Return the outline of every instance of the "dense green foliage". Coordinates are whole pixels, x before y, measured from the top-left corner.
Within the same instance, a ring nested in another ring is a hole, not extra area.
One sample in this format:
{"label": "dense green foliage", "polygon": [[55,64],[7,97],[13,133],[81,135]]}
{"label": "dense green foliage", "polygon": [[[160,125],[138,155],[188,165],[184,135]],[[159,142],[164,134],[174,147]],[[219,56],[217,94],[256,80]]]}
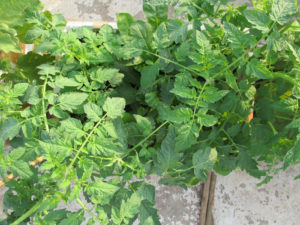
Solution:
{"label": "dense green foliage", "polygon": [[[161,176],[160,183],[185,187],[206,179],[206,171],[215,170],[218,174],[226,175],[239,168],[258,178],[264,178],[263,182],[270,180],[273,174],[300,161],[300,115],[299,111],[300,31],[297,1],[293,0],[255,1],[254,9],[247,9],[247,5],[233,7],[228,0],[186,0],[171,2],[176,8],[173,18],[168,18],[168,5],[162,1],[149,0],[143,2],[146,21],[136,20],[129,14],[122,13],[117,16],[118,30],[106,25],[97,30],[86,27],[64,30],[67,21],[60,15],[52,15],[47,11],[39,13],[38,8],[29,8],[15,9],[7,5],[11,9],[23,11],[11,26],[9,14],[0,14],[1,29],[9,34],[0,33],[0,49],[6,51],[18,51],[17,41],[36,44],[36,49],[20,57],[14,69],[4,58],[0,62],[3,82],[0,87],[0,173],[3,179],[10,171],[18,178],[6,184],[8,188],[4,200],[5,211],[9,217],[0,224],[58,224],[62,225],[79,224],[85,220],[84,211],[92,216],[87,224],[132,224],[138,218],[141,225],[160,224],[155,205],[155,187],[146,183],[145,176],[155,174]],[[56,209],[61,200],[68,204],[76,200],[82,207],[80,211],[70,213],[65,209]],[[27,163],[41,155],[45,161],[35,168]],[[93,207],[87,206],[79,199],[80,192]],[[8,139],[13,149],[5,152],[4,144]],[[253,108],[255,117],[250,122],[246,119]],[[1,5],[0,12],[6,11],[6,6]],[[9,40],[6,35],[14,38]],[[258,167],[261,162],[264,166]]]}

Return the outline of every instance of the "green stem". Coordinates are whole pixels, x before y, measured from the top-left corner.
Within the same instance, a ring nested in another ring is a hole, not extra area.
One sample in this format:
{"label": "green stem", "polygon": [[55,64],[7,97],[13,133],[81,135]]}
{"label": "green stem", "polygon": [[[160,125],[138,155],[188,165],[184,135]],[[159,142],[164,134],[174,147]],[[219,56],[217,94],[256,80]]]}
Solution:
{"label": "green stem", "polygon": [[88,208],[78,197],[76,200],[87,213],[88,211],[88,213],[94,220],[100,222],[98,223],[102,224],[100,220],[98,220],[97,216],[89,209]]}
{"label": "green stem", "polygon": [[106,113],[97,123],[90,132],[79,149],[71,162],[68,167],[65,174],[66,174],[65,177],[68,175],[71,168],[74,164],[77,159],[85,146],[89,140],[91,136],[97,128],[102,122],[105,119],[106,115]]}
{"label": "green stem", "polygon": [[296,80],[289,76],[285,74],[281,73],[274,73],[272,74],[275,79],[278,78],[286,81],[291,84],[295,86],[299,86],[299,84]]}
{"label": "green stem", "polygon": [[26,219],[38,210],[41,205],[43,201],[43,199],[38,202],[30,209],[24,214],[12,223],[11,225],[17,225],[24,221]]}
{"label": "green stem", "polygon": [[157,57],[164,60],[169,62],[182,68],[193,73],[199,74],[199,75],[201,74],[197,71],[189,68],[177,62],[167,58],[159,55],[155,53],[153,53],[147,50],[141,49],[137,49],[140,50],[141,50],[147,53]]}
{"label": "green stem", "polygon": [[47,118],[45,104],[45,96],[47,84],[48,79],[48,75],[47,73],[46,78],[43,86],[42,93],[42,106],[44,121],[46,131],[49,132],[49,128]]}
{"label": "green stem", "polygon": [[227,136],[227,137],[230,141],[234,147],[238,149],[238,147],[236,143],[235,143],[231,137],[227,132],[228,131],[223,130],[225,129],[223,127],[221,131]]}
{"label": "green stem", "polygon": [[159,130],[168,123],[170,122],[166,121],[163,123],[156,129],[150,134],[142,140],[132,148],[130,149],[121,156],[122,159],[130,153],[140,146],[151,137]]}

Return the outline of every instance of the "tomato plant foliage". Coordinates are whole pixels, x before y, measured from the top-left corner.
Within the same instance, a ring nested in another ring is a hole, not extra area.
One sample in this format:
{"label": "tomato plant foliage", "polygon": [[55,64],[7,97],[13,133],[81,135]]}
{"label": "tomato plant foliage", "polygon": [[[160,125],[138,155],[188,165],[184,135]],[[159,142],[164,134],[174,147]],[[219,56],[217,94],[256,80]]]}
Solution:
{"label": "tomato plant foliage", "polygon": [[[88,27],[65,29],[66,21],[62,15],[52,15],[49,11],[39,12],[39,2],[25,1],[18,7],[16,1],[7,1],[7,5],[0,5],[0,49],[6,52],[12,51],[19,52],[19,42],[34,44],[36,48],[19,58],[16,66],[12,67],[7,59],[1,59],[0,112],[0,174],[3,180],[10,172],[17,178],[7,183],[8,190],[4,198],[4,206],[7,217],[1,224],[33,223],[38,224],[81,224],[85,219],[84,213],[90,214],[89,224],[132,224],[138,219],[141,225],[160,224],[155,206],[155,188],[146,181],[145,176],[153,174],[161,175],[160,184],[188,187],[206,179],[206,171],[215,170],[218,174],[226,175],[238,168],[266,182],[277,172],[299,162],[300,158],[299,80],[300,52],[300,31],[298,6],[295,0],[255,1],[254,8],[247,10],[247,5],[233,6],[226,0],[205,0],[161,1],[149,0],[144,2],[145,21],[135,19],[127,13],[120,13],[117,18],[118,30],[106,24],[95,30]],[[68,204],[76,200],[82,207],[80,211],[73,212],[56,208],[61,201]],[[27,163],[41,156],[44,162],[34,166]],[[168,6],[175,6],[174,15],[169,19]],[[254,110],[254,117],[251,121],[247,120],[250,110]],[[8,140],[11,147],[9,151],[4,146]],[[258,167],[259,162],[264,162],[264,169]],[[16,17],[10,18],[14,12]]]}

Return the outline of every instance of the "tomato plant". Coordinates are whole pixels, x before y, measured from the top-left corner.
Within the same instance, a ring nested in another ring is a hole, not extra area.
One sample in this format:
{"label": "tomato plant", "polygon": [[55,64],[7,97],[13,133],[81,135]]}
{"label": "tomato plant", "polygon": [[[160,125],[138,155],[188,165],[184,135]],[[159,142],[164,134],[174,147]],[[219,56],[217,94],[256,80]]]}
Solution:
{"label": "tomato plant", "polygon": [[[268,182],[274,173],[300,162],[299,145],[299,101],[300,31],[298,6],[296,0],[255,1],[254,9],[247,9],[247,4],[236,6],[230,5],[228,0],[199,0],[165,1],[145,0],[143,5],[146,21],[136,20],[129,14],[123,12],[117,16],[118,30],[106,24],[99,29],[84,27],[66,30],[66,21],[62,15],[42,11],[38,1],[25,1],[19,6],[16,0],[0,5],[0,49],[5,52],[20,52],[19,42],[36,45],[35,49],[20,57],[13,68],[7,58],[1,59],[0,112],[0,173],[8,188],[4,198],[4,206],[7,217],[1,224],[80,224],[85,221],[84,212],[90,214],[89,224],[133,224],[138,218],[141,224],[160,224],[155,206],[155,187],[146,183],[145,176],[153,174],[161,175],[160,184],[178,185],[184,188],[205,180],[207,171],[213,170],[220,174],[225,175],[238,168],[257,178],[264,178],[262,183]],[[83,207],[76,212],[56,208],[61,201],[68,203],[76,201]],[[173,17],[168,18],[168,9],[170,5],[176,6]],[[247,120],[250,110],[254,111],[253,120]],[[89,204],[85,204],[78,196],[82,193]],[[6,177],[10,172],[16,179],[8,181]],[[8,141],[12,150],[6,150],[4,146]],[[264,163],[264,168],[258,167],[259,163]]]}

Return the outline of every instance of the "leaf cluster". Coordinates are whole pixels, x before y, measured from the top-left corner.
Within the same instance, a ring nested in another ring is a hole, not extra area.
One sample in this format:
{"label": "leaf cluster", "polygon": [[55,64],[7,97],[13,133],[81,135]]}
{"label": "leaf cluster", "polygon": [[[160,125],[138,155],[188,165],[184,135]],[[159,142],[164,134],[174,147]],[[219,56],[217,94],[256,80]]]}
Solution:
{"label": "leaf cluster", "polygon": [[[155,188],[146,182],[146,176],[153,174],[161,175],[160,184],[177,185],[185,188],[205,180],[207,172],[213,170],[222,175],[226,175],[237,169],[245,170],[254,177],[264,178],[263,183],[269,181],[273,174],[300,161],[299,144],[300,115],[298,110],[300,94],[299,84],[300,48],[298,7],[294,0],[278,0],[262,3],[255,2],[253,9],[247,9],[247,5],[233,6],[226,0],[186,0],[170,2],[165,1],[145,0],[143,6],[146,20],[135,20],[130,14],[122,13],[117,16],[117,30],[106,24],[97,30],[87,27],[65,29],[66,22],[62,15],[52,15],[48,11],[40,12],[37,8],[19,16],[22,20],[16,18],[17,30],[10,32],[21,42],[37,45],[35,49],[20,57],[14,69],[3,59],[0,64],[2,72],[0,90],[0,174],[3,180],[8,173],[12,173],[19,178],[8,183],[4,200],[7,217],[1,224],[33,223],[38,224],[81,224],[85,219],[85,213],[91,214],[88,224],[133,224],[137,219],[141,225],[160,224],[155,206]],[[62,200],[67,204],[77,201],[83,209],[73,212],[56,208]],[[43,162],[35,167],[27,164],[38,156],[43,157]],[[9,47],[0,37],[0,50],[13,51],[17,48]],[[7,22],[8,29],[16,28],[4,14],[0,19]],[[171,4],[176,5],[174,14],[170,19],[168,10]],[[9,142],[12,149],[6,152],[4,144]],[[254,118],[249,120],[249,114],[254,110]],[[16,3],[11,3],[10,9],[14,10]],[[264,169],[258,166],[264,162]]]}

